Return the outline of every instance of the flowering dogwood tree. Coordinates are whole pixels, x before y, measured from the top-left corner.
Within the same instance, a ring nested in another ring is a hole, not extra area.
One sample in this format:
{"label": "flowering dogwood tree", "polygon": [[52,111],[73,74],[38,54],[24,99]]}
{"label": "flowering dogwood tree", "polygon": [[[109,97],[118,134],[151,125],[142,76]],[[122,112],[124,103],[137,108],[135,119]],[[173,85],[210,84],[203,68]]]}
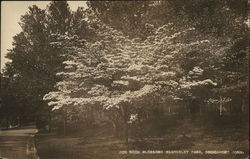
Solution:
{"label": "flowering dogwood tree", "polygon": [[[91,109],[98,106],[102,106],[103,110],[113,112],[111,117],[116,128],[115,121],[122,119],[126,125],[136,115],[136,107],[145,107],[149,103],[156,105],[161,102],[165,102],[170,99],[173,100],[180,100],[180,90],[186,92],[185,96],[192,96],[194,88],[210,85],[216,85],[216,82],[204,75],[210,66],[202,63],[195,64],[189,68],[185,68],[185,58],[189,53],[202,50],[199,54],[205,54],[214,58],[221,55],[214,52],[218,47],[219,41],[209,36],[202,36],[193,28],[177,28],[172,24],[166,24],[159,28],[155,28],[150,24],[145,25],[153,34],[145,40],[137,39],[130,39],[118,31],[102,23],[96,17],[89,20],[89,26],[94,26],[96,30],[96,39],[92,41],[87,41],[76,36],[65,36],[55,35],[56,39],[51,45],[65,49],[66,62],[64,60],[65,70],[56,74],[64,79],[56,84],[57,91],[51,92],[44,96],[44,100],[50,100],[49,105],[53,106],[53,110],[64,109],[68,112],[72,110],[78,110],[78,112]],[[206,60],[213,60],[211,57]],[[215,57],[210,55],[216,54]]]}

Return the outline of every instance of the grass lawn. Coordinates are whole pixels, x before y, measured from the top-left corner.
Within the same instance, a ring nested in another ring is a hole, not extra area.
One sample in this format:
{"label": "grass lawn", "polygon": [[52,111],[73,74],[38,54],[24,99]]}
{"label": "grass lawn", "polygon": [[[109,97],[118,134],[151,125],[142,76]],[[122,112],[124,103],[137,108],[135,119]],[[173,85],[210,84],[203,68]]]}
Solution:
{"label": "grass lawn", "polygon": [[40,159],[124,159],[176,159],[180,158],[187,159],[206,159],[235,159],[237,158],[242,159],[247,157],[249,148],[248,145],[248,126],[246,126],[235,128],[227,128],[223,127],[214,129],[210,129],[203,127],[188,123],[189,130],[184,138],[180,132],[181,126],[169,129],[165,131],[165,135],[158,137],[152,137],[144,138],[139,140],[135,139],[130,139],[130,149],[135,150],[190,150],[188,151],[199,150],[203,152],[206,150],[229,150],[227,151],[239,150],[244,151],[244,155],[235,155],[231,154],[225,155],[214,155],[204,154],[202,155],[196,154],[128,154],[130,155],[119,154],[120,150],[127,150],[123,140],[113,137],[109,130],[102,128],[90,129],[83,131],[74,133],[74,135],[63,136],[57,135],[54,133],[38,133],[36,136],[36,145]]}

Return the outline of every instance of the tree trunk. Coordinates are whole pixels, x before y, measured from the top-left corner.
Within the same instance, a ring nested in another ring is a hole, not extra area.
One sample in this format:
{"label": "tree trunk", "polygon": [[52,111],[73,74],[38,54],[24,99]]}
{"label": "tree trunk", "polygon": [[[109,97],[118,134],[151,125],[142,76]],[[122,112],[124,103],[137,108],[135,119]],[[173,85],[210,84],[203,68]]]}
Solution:
{"label": "tree trunk", "polygon": [[242,114],[244,114],[245,108],[244,104],[245,100],[244,102],[244,96],[242,97],[241,110]]}
{"label": "tree trunk", "polygon": [[128,135],[128,123],[129,122],[125,121],[125,138],[126,144],[126,148],[127,154],[129,150],[129,146]]}
{"label": "tree trunk", "polygon": [[49,121],[48,125],[49,127],[48,128],[49,130],[47,131],[51,132],[51,111],[49,109],[49,119],[48,123]]}
{"label": "tree trunk", "polygon": [[94,111],[95,113],[94,107],[90,107],[90,119],[91,123],[90,121],[91,127],[95,121],[95,116]]}
{"label": "tree trunk", "polygon": [[165,116],[165,105],[162,103],[160,103],[160,107],[162,115],[163,116]]}
{"label": "tree trunk", "polygon": [[199,111],[200,117],[202,114],[202,107],[200,103],[199,105]]}
{"label": "tree trunk", "polygon": [[116,137],[120,136],[119,135],[118,123],[114,121],[111,121],[114,131],[114,136]]}
{"label": "tree trunk", "polygon": [[65,108],[64,111],[64,131],[63,129],[64,133],[64,136],[66,136],[67,132],[67,113]]}
{"label": "tree trunk", "polygon": [[220,104],[219,108],[220,116],[222,115],[222,97],[220,95],[220,99],[219,106]]}
{"label": "tree trunk", "polygon": [[18,127],[21,127],[21,117],[19,115],[17,119],[18,121]]}
{"label": "tree trunk", "polygon": [[11,124],[10,125],[10,120],[11,119],[7,118],[6,129],[9,129]]}
{"label": "tree trunk", "polygon": [[122,109],[124,120],[124,132],[125,138],[126,150],[128,154],[129,149],[129,145],[128,136],[129,138],[128,133],[128,105],[124,105],[121,107]]}

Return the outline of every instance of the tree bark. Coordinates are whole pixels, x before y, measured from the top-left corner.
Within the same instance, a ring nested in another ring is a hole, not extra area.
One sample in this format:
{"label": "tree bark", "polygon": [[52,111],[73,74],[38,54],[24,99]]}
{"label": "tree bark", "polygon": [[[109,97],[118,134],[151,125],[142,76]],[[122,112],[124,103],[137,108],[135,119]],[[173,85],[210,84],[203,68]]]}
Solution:
{"label": "tree bark", "polygon": [[200,117],[202,114],[202,107],[200,103],[199,105],[199,111]]}
{"label": "tree bark", "polygon": [[125,138],[126,150],[128,154],[129,148],[129,143],[128,136],[129,138],[128,133],[128,105],[124,105],[120,108],[122,108],[122,111],[124,115],[123,118],[124,116],[124,130]]}
{"label": "tree bark", "polygon": [[241,110],[242,114],[244,114],[245,108],[244,101],[245,103],[244,97],[245,96],[242,97]]}
{"label": "tree bark", "polygon": [[111,121],[114,131],[114,136],[117,137],[119,136],[118,123],[114,121]]}
{"label": "tree bark", "polygon": [[47,131],[51,132],[51,110],[49,110],[49,124],[48,122],[49,130]]}
{"label": "tree bark", "polygon": [[129,150],[129,146],[128,135],[128,123],[129,122],[125,121],[125,138],[126,144],[126,148],[127,154]]}
{"label": "tree bark", "polygon": [[222,114],[222,97],[220,95],[220,103],[219,101],[220,107],[219,106],[220,117]]}
{"label": "tree bark", "polygon": [[67,113],[65,107],[64,109],[64,136],[68,135],[67,134]]}

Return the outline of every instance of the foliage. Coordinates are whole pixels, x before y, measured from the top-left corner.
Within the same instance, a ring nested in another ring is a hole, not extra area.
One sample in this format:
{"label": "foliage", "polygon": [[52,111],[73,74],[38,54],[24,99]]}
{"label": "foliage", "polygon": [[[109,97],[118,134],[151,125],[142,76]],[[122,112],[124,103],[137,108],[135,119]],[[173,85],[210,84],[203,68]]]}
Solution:
{"label": "foliage", "polygon": [[244,32],[247,32],[247,26],[245,23],[247,19],[247,0],[233,1],[235,0],[211,1],[202,1],[198,0],[186,1],[177,1],[167,0],[165,1],[150,1],[140,2],[136,1],[126,2],[104,1],[97,2],[91,1],[89,2],[89,6],[93,9],[98,17],[105,23],[126,34],[133,38],[138,37],[145,39],[149,34],[145,25],[147,23],[153,24],[154,26],[159,27],[167,23],[174,23],[176,27],[186,26],[187,27],[194,27],[201,32],[204,33],[216,36],[238,38],[244,35]]}
{"label": "foliage", "polygon": [[[67,3],[62,3],[52,2],[49,6],[49,14],[44,10],[41,9],[36,6],[31,6],[26,14],[22,16],[19,23],[22,29],[22,31],[13,38],[13,49],[9,50],[7,56],[11,61],[6,66],[4,72],[4,76],[10,80],[9,84],[12,89],[8,90],[10,94],[15,97],[14,104],[8,99],[3,99],[5,106],[10,105],[18,105],[14,107],[22,107],[22,113],[16,114],[16,118],[22,114],[30,117],[29,121],[43,122],[41,123],[47,122],[50,110],[46,102],[41,99],[48,92],[53,90],[54,84],[61,79],[54,75],[62,68],[62,61],[63,59],[60,55],[63,50],[55,49],[49,46],[50,41],[54,39],[50,36],[52,32],[58,32],[58,30],[54,30],[54,27],[60,29],[63,34],[66,28],[62,28],[52,25],[59,25],[64,27],[67,22],[66,20],[62,22],[60,17],[57,17],[55,10],[61,12],[61,14],[67,16],[72,13],[68,12],[65,14],[64,6],[67,6]],[[33,114],[32,118],[29,114]],[[16,93],[21,95],[15,95]]]}
{"label": "foliage", "polygon": [[[201,90],[209,89],[217,85],[215,77],[217,72],[212,66],[216,59],[221,57],[226,50],[230,47],[230,43],[222,47],[220,44],[224,41],[220,41],[210,36],[202,35],[194,28],[174,28],[172,23],[155,28],[150,24],[146,24],[152,26],[152,35],[143,41],[136,39],[131,40],[122,33],[102,23],[101,21],[95,20],[88,23],[97,23],[98,29],[96,33],[98,40],[93,42],[86,41],[76,36],[62,36],[56,37],[61,41],[51,44],[57,47],[61,47],[67,51],[67,60],[63,62],[66,65],[63,71],[56,74],[64,79],[56,84],[58,90],[49,93],[44,96],[44,100],[50,100],[49,105],[53,106],[54,110],[63,108],[70,110],[76,108],[80,111],[92,107],[101,106],[107,110],[117,110],[120,117],[127,121],[129,118],[125,116],[125,107],[129,107],[129,113],[134,116],[138,109],[148,109],[147,106],[151,106],[166,102],[170,100],[175,101],[188,98],[193,96],[203,98],[206,94],[200,94]],[[203,57],[207,58],[206,63],[201,60]],[[195,54],[192,58],[188,57],[191,53]],[[84,44],[79,45],[79,41],[84,41]],[[189,65],[184,62],[190,62],[194,65]],[[194,60],[201,62],[194,64]]]}

